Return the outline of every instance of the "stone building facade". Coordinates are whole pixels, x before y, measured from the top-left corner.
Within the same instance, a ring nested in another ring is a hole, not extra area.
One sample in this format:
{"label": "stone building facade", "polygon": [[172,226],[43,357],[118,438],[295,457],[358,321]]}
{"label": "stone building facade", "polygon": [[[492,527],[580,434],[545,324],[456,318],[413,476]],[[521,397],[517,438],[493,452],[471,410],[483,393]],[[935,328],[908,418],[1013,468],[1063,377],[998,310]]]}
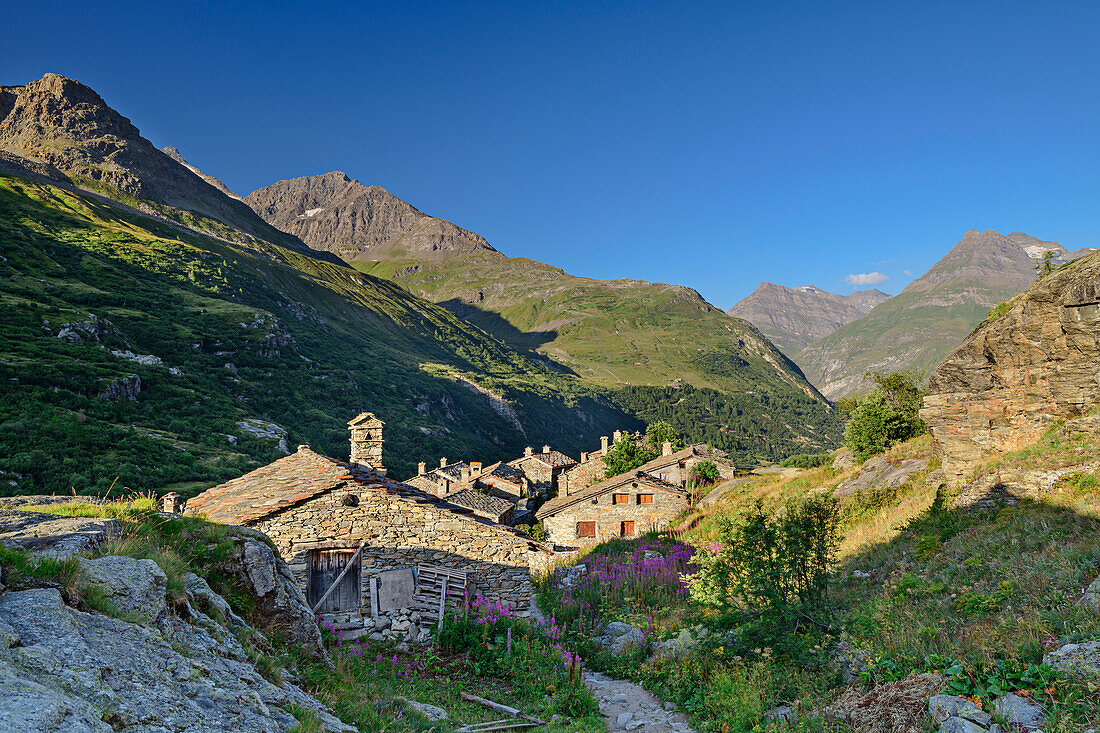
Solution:
{"label": "stone building facade", "polygon": [[546,527],[548,541],[557,546],[576,547],[604,542],[611,539],[636,537],[648,531],[665,527],[688,506],[688,493],[681,487],[652,476],[638,469],[601,482],[573,494],[561,493],[538,510],[536,516]]}
{"label": "stone building facade", "polygon": [[449,607],[462,603],[462,589],[508,605],[521,615],[529,613],[533,589],[529,567],[544,565],[548,550],[519,532],[475,515],[472,511],[362,466],[331,459],[300,445],[296,453],[205,492],[187,502],[186,511],[219,523],[252,526],[270,537],[314,607],[336,627],[362,634],[420,639],[437,615],[439,593],[425,581],[447,575]]}
{"label": "stone building facade", "polygon": [[556,450],[551,450],[550,445],[545,445],[541,453],[534,453],[531,447],[526,448],[524,456],[509,462],[508,465],[521,470],[526,477],[532,492],[540,492],[544,494],[558,490],[558,479],[567,470],[577,464],[576,460]]}

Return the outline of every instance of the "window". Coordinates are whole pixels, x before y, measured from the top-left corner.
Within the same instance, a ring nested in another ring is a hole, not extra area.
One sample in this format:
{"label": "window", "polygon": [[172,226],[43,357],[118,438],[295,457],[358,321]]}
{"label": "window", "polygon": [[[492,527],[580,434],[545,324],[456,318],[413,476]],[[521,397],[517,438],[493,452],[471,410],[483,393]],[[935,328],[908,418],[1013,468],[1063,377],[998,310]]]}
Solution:
{"label": "window", "polygon": [[621,521],[620,533],[622,537],[633,537],[635,534],[635,521]]}
{"label": "window", "polygon": [[[360,594],[360,565],[354,549],[337,549],[311,551],[309,562],[309,578],[307,590],[307,598],[312,608],[324,596],[326,601],[317,609],[318,614],[358,609],[361,603]],[[325,597],[329,590],[338,578],[340,583]],[[354,557],[355,563],[348,569],[348,563]]]}
{"label": "window", "polygon": [[654,498],[652,494],[639,494],[637,497],[637,504],[652,504]]}
{"label": "window", "polygon": [[593,521],[577,522],[577,538],[594,538],[596,535],[596,523]]}
{"label": "window", "polygon": [[629,494],[624,494],[617,493],[613,495],[613,504],[627,504],[629,499]]}

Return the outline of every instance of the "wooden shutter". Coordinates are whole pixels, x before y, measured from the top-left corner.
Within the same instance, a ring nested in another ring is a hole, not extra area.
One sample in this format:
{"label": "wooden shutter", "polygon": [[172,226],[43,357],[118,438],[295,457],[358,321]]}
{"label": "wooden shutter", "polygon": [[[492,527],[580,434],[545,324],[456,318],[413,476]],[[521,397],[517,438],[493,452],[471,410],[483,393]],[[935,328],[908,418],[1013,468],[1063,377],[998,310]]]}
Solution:
{"label": "wooden shutter", "polygon": [[615,493],[617,494],[613,494],[613,504],[627,504],[629,500],[629,494]]}
{"label": "wooden shutter", "polygon": [[653,504],[653,494],[638,494],[638,504]]}
{"label": "wooden shutter", "polygon": [[596,535],[596,523],[592,521],[577,522],[577,536],[580,538],[594,538]]}
{"label": "wooden shutter", "polygon": [[635,521],[621,521],[621,536],[626,537],[631,537],[635,535]]}
{"label": "wooden shutter", "polygon": [[[347,565],[348,561],[355,553],[354,549],[339,550],[317,550],[310,553],[309,581],[307,597],[311,608],[323,596]],[[356,558],[354,566],[341,579],[339,585],[328,597],[317,612],[324,613],[356,610],[361,605],[359,559]]]}

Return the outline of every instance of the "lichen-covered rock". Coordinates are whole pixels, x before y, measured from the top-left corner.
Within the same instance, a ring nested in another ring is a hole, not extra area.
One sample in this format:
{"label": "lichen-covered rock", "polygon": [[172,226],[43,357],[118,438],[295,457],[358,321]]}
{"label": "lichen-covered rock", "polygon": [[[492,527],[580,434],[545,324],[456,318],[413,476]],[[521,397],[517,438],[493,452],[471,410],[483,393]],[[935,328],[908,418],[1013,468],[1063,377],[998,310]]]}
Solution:
{"label": "lichen-covered rock", "polygon": [[315,710],[325,731],[353,732],[315,700],[287,683],[278,687],[261,676],[231,633],[207,618],[202,624],[164,617],[159,629],[150,629],[101,615],[82,613],[66,606],[56,589],[40,589],[0,594],[0,621],[19,637],[19,646],[0,644],[0,730],[54,733],[130,731],[144,733],[159,731],[270,733],[289,731],[299,724],[284,708],[292,704]]}
{"label": "lichen-covered rock", "polygon": [[1090,641],[1077,644],[1067,644],[1054,651],[1044,654],[1043,663],[1062,672],[1073,675],[1086,677],[1100,676],[1100,641]]}
{"label": "lichen-covered rock", "polygon": [[190,603],[198,607],[199,611],[208,615],[219,617],[221,622],[233,626],[243,626],[247,623],[237,615],[223,598],[211,589],[206,580],[193,573],[186,573],[182,579],[184,589]]}
{"label": "lichen-covered rock", "polygon": [[979,708],[971,701],[961,697],[941,694],[932,696],[929,700],[928,707],[929,713],[936,723],[943,723],[951,718],[962,718],[987,728],[992,722],[991,716]]}
{"label": "lichen-covered rock", "polygon": [[252,531],[253,537],[245,537],[240,547],[238,561],[234,566],[258,598],[258,610],[271,625],[281,628],[307,652],[314,656],[327,659],[327,655],[324,651],[316,618],[286,563],[270,546],[260,539],[263,534]]}
{"label": "lichen-covered rock", "polygon": [[1046,720],[1047,712],[1044,707],[1018,695],[1010,693],[994,700],[994,710],[998,716],[1002,718],[1015,730],[1021,729],[1031,731],[1040,728]]}
{"label": "lichen-covered rock", "polygon": [[1008,312],[976,329],[932,374],[921,415],[933,434],[948,480],[957,483],[976,465],[987,459],[1034,443],[1055,419],[1079,417],[1100,402],[1100,265],[1100,253],[1094,253],[1050,274],[1013,302]]}
{"label": "lichen-covered rock", "polygon": [[127,376],[117,378],[109,382],[100,393],[99,397],[104,400],[110,402],[115,402],[124,399],[130,401],[136,401],[142,389],[141,379],[137,374],[132,374]]}
{"label": "lichen-covered rock", "polygon": [[117,519],[66,517],[43,513],[0,509],[0,543],[15,549],[33,551],[54,559],[64,560],[75,554],[87,552],[110,539],[119,535],[121,526]]}
{"label": "lichen-covered rock", "polygon": [[927,469],[928,459],[918,458],[905,459],[895,463],[886,457],[877,457],[866,462],[859,473],[839,485],[836,490],[837,496],[842,497],[874,488],[897,488],[905,484],[916,474]]}
{"label": "lichen-covered rock", "polygon": [[1088,587],[1080,600],[1079,598],[1078,604],[1085,608],[1098,612],[1100,612],[1100,576],[1098,576]]}
{"label": "lichen-covered rock", "polygon": [[94,559],[80,558],[76,560],[79,578],[84,585],[98,589],[110,602],[116,611],[129,616],[143,623],[154,623],[166,609],[165,595],[167,576],[155,561],[147,559],[138,559],[122,556],[107,556]]}

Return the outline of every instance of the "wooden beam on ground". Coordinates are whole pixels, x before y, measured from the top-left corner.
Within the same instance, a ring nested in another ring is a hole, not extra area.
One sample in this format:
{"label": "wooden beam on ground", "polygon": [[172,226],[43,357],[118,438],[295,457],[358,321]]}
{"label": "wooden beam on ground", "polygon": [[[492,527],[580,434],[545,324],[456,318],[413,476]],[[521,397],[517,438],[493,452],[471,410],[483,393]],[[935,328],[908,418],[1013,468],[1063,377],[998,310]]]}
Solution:
{"label": "wooden beam on ground", "polygon": [[518,709],[473,695],[463,691],[460,694],[462,698],[516,718],[522,719],[540,725],[546,725],[546,722],[523,713]]}

